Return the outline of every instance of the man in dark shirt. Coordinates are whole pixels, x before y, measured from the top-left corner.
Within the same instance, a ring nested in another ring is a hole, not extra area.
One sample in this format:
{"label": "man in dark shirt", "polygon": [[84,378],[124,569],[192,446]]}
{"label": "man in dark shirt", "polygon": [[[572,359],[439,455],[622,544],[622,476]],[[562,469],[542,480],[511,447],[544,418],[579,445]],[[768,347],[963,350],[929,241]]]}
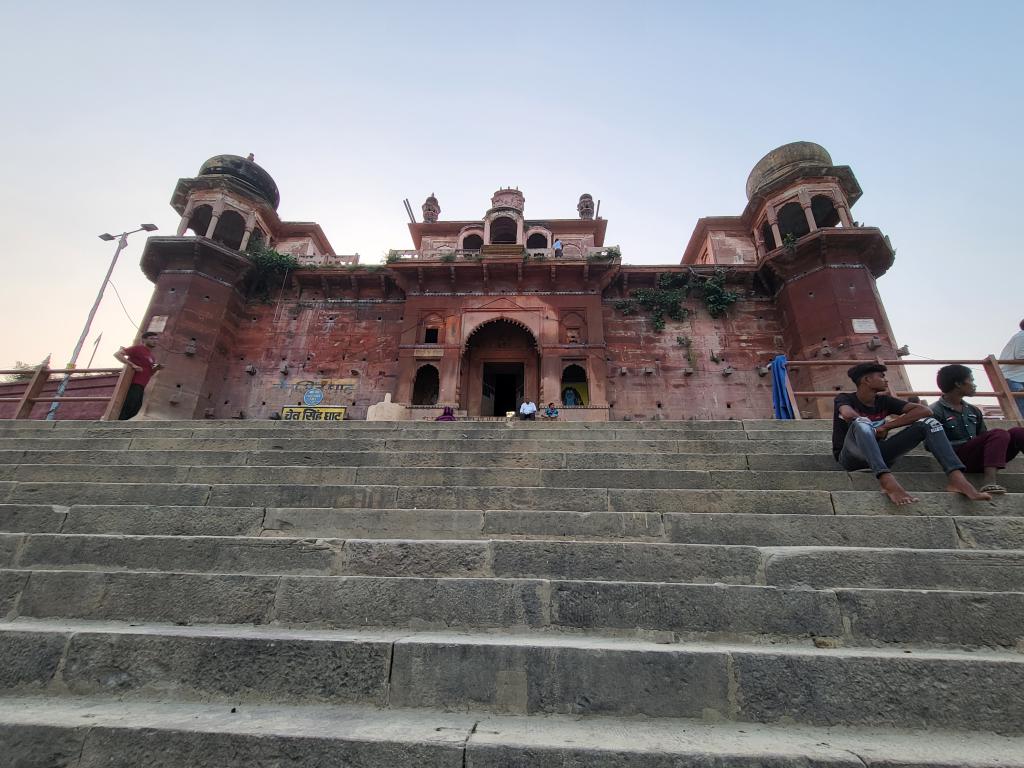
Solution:
{"label": "man in dark shirt", "polygon": [[931,407],[935,417],[942,425],[949,440],[957,455],[964,463],[968,472],[984,474],[984,484],[980,490],[992,494],[1004,494],[1007,490],[998,483],[998,471],[1024,449],[1024,428],[1000,429],[987,430],[981,410],[962,399],[977,392],[972,370],[964,365],[946,365],[937,372],[937,384],[944,395]]}
{"label": "man in dark shirt", "polygon": [[135,372],[132,381],[125,398],[119,419],[124,420],[130,419],[138,413],[143,403],[144,389],[154,373],[163,367],[155,361],[152,351],[156,346],[159,335],[155,332],[150,331],[142,334],[141,344],[119,349],[114,355],[118,361],[131,367]]}
{"label": "man in dark shirt", "polygon": [[[849,368],[848,375],[857,387],[856,392],[839,394],[835,399],[833,426],[833,456],[848,471],[869,468],[874,471],[883,492],[897,506],[913,503],[919,500],[907,492],[891,473],[890,464],[922,442],[939,462],[948,478],[946,490],[961,494],[972,500],[991,500],[990,495],[977,491],[963,475],[964,465],[953,451],[942,427],[925,406],[911,403],[883,394],[889,387],[885,374],[887,368],[879,363],[862,363]],[[888,438],[889,431],[903,427],[898,434]]]}

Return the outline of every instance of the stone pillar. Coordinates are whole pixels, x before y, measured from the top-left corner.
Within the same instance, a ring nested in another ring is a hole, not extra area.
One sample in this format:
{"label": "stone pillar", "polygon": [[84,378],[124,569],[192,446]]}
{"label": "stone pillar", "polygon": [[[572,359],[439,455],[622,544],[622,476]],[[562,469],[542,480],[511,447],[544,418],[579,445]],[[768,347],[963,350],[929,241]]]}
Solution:
{"label": "stone pillar", "polygon": [[775,239],[776,247],[780,247],[783,245],[781,232],[778,226],[776,215],[774,210],[770,210],[768,216],[768,220],[772,230]]}
{"label": "stone pillar", "polygon": [[810,232],[814,232],[818,229],[810,203],[806,203],[802,205],[809,228]]}
{"label": "stone pillar", "polygon": [[836,203],[836,209],[841,223],[844,228],[848,228],[853,226],[849,211],[847,207],[844,203]]}
{"label": "stone pillar", "polygon": [[755,249],[758,260],[764,258],[766,252],[763,238],[760,227],[755,226],[754,231]]}
{"label": "stone pillar", "polygon": [[517,219],[517,236],[516,243],[519,245],[525,245],[525,236],[524,238],[525,224],[523,218],[519,217]]}
{"label": "stone pillar", "polygon": [[182,216],[176,234],[179,238],[180,237],[184,236],[187,231],[190,215],[188,211]]}
{"label": "stone pillar", "polygon": [[215,232],[219,219],[225,208],[224,203],[218,203],[213,206],[211,218],[205,237],[212,238]]}
{"label": "stone pillar", "polygon": [[250,213],[247,220],[246,227],[239,249],[241,251],[245,251],[255,227],[255,213]]}

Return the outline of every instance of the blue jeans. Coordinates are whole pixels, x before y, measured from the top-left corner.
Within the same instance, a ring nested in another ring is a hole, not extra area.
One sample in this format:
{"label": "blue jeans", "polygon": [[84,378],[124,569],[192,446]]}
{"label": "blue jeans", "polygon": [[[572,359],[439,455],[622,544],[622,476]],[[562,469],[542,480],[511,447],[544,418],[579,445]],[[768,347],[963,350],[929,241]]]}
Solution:
{"label": "blue jeans", "polygon": [[[1009,387],[1012,392],[1024,392],[1024,382],[1020,382],[1012,380],[1007,380]],[[1017,407],[1022,417],[1024,417],[1024,398],[1015,398]]]}
{"label": "blue jeans", "polygon": [[897,434],[879,441],[869,419],[859,418],[851,423],[838,460],[845,469],[851,471],[870,467],[877,477],[891,471],[890,464],[924,441],[927,450],[933,454],[947,475],[956,470],[964,470],[965,466],[960,460],[948,440],[942,426],[936,419],[929,417],[918,420],[902,429]]}

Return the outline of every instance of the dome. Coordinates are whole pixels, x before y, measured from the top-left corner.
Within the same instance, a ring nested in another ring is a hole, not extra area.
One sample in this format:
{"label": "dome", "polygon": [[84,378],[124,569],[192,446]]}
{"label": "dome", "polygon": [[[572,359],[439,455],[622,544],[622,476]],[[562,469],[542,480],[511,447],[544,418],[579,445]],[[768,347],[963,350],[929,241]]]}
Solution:
{"label": "dome", "polygon": [[263,168],[252,161],[242,157],[233,155],[219,155],[211,158],[202,164],[198,174],[199,177],[220,175],[232,177],[269,204],[276,210],[280,201],[280,195],[276,184],[270,175]]}
{"label": "dome", "polygon": [[802,170],[811,173],[833,166],[831,157],[825,148],[813,142],[800,141],[783,145],[766,154],[754,167],[746,181],[746,193],[748,200],[764,188],[787,176],[798,176]]}

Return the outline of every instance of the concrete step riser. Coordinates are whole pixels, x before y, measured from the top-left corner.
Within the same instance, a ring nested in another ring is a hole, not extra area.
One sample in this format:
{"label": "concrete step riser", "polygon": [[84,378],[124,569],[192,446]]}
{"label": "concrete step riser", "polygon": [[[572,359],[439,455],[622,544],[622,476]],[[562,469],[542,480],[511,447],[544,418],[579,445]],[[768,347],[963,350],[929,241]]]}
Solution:
{"label": "concrete step riser", "polygon": [[1021,641],[1024,622],[1024,596],[1018,593],[951,592],[900,590],[812,590],[702,584],[633,583],[530,579],[260,576],[155,573],[46,571],[0,571],[0,615],[23,618],[187,624],[280,624],[291,627],[343,629],[368,628],[469,630],[515,628],[643,636],[745,639],[825,637],[849,645],[881,643],[1010,647]]}
{"label": "concrete step riser", "polygon": [[[95,505],[135,505],[172,506],[483,510],[557,510],[583,512],[661,513],[692,512],[839,515],[890,515],[898,511],[877,491],[791,491],[654,489],[650,490],[592,488],[572,489],[509,487],[445,487],[322,485],[311,486],[170,484],[99,483],[19,483],[0,480],[0,504]],[[921,501],[902,512],[919,515],[981,515],[1024,516],[1024,494],[1009,494],[989,503],[969,502],[955,493],[920,493]]]}
{"label": "concrete step riser", "polygon": [[567,716],[532,717],[474,712],[446,713],[428,709],[382,711],[366,705],[304,706],[247,706],[227,719],[220,703],[119,701],[95,697],[9,697],[0,699],[0,750],[14,766],[56,768],[180,768],[184,754],[191,765],[221,768],[501,768],[622,768],[626,766],[653,768],[864,768],[869,764],[886,768],[1024,768],[1023,739],[968,732],[907,732],[881,728],[835,729],[807,726],[798,728],[746,723],[711,723],[688,719],[629,720]]}
{"label": "concrete step riser", "polygon": [[[0,467],[22,465],[45,466],[158,466],[183,467],[234,466],[348,467],[371,466],[412,468],[425,467],[572,469],[713,470],[830,471],[839,469],[829,454],[793,454],[769,455],[761,454],[641,453],[475,452],[321,451],[116,451],[98,450],[8,451],[0,450]],[[930,472],[936,469],[936,462],[930,456],[912,455],[900,459],[898,469],[902,472]],[[1003,472],[1024,473],[1024,459],[1016,459]]]}
{"label": "concrete step riser", "polygon": [[82,505],[64,509],[45,505],[0,505],[0,533],[48,533],[209,536],[274,536],[383,539],[565,538],[576,540],[638,540],[688,544],[728,544],[758,546],[817,546],[894,547],[930,549],[1024,549],[1024,519],[1008,517],[947,517],[762,514],[737,512],[649,513],[488,510],[397,510],[279,509],[216,507],[100,506]]}
{"label": "concrete step riser", "polygon": [[0,568],[51,569],[56,568],[242,574],[288,574],[328,576],[541,578],[633,582],[756,584],[780,587],[918,589],[1024,592],[1024,552],[843,548],[765,548],[700,544],[624,543],[556,541],[422,541],[262,538],[55,535],[51,534],[0,534]]}
{"label": "concrete step riser", "polygon": [[[659,469],[570,469],[427,467],[213,466],[124,466],[26,464],[22,465],[0,465],[0,480],[29,484],[53,482],[130,483],[227,484],[291,486],[332,485],[372,486],[377,485],[469,487],[508,487],[570,489],[622,488],[647,489],[851,490],[878,490],[877,480],[870,474],[845,472],[838,468],[831,471],[766,471],[702,469],[671,470]],[[908,490],[940,492],[946,487],[946,477],[940,473],[918,472],[899,472],[900,481]],[[1002,475],[1000,482],[1012,493],[1024,493],[1024,472]]]}
{"label": "concrete step riser", "polygon": [[5,666],[6,689],[21,693],[63,688],[81,696],[116,693],[123,698],[140,697],[155,689],[179,699],[210,699],[230,702],[361,703],[402,707],[428,707],[450,711],[470,708],[521,714],[647,715],[651,717],[700,717],[739,722],[955,728],[1014,733],[1024,731],[1024,663],[1014,659],[968,661],[963,658],[835,654],[642,646],[635,649],[484,641],[450,636],[448,640],[347,638],[309,640],[199,634],[115,633],[82,631],[72,635],[61,632],[12,632],[0,651],[22,663]]}

